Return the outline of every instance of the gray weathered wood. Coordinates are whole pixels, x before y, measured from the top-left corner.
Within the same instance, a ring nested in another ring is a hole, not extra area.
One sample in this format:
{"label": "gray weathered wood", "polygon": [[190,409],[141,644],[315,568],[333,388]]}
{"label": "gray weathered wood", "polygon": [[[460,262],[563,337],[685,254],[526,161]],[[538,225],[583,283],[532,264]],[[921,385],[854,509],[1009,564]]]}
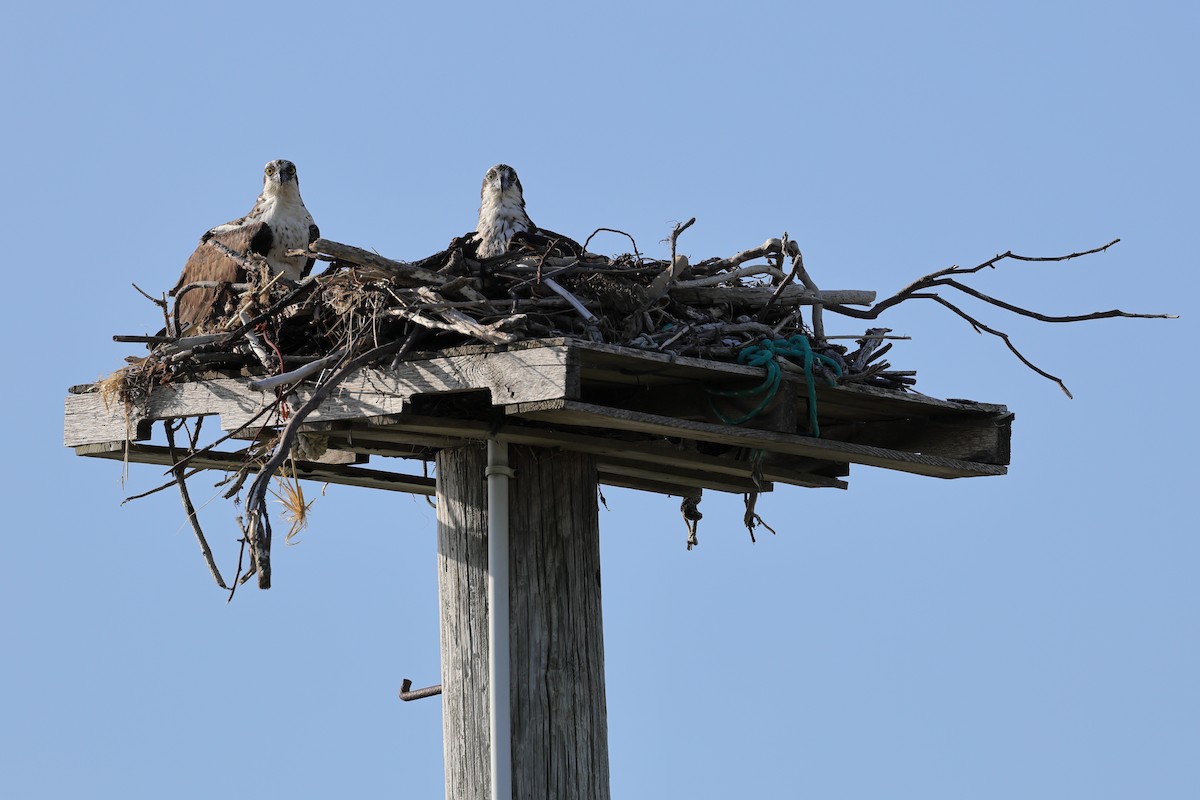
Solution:
{"label": "gray weathered wood", "polygon": [[[740,478],[751,477],[751,464],[728,458],[716,458],[664,441],[652,443],[522,425],[514,420],[497,429],[490,423],[412,415],[389,417],[387,422],[353,434],[360,441],[370,443],[407,442],[414,438],[453,434],[463,438],[483,441],[491,435],[505,443],[558,448],[596,455],[603,483],[608,463],[635,459],[658,470],[660,481],[670,481],[677,470]],[[796,468],[767,462],[762,465],[763,480],[815,488],[847,488],[844,481]],[[352,446],[343,439],[336,439],[337,445],[348,449]],[[613,485],[627,485],[613,481]],[[615,468],[610,474],[619,474]]]}
{"label": "gray weathered wood", "polygon": [[536,448],[511,447],[510,460],[517,473],[510,495],[511,620],[513,797],[525,800],[607,800],[610,795],[602,624],[596,466],[589,455]]}
{"label": "gray weathered wood", "polygon": [[[788,374],[770,409],[745,426],[720,426],[713,418],[703,389],[751,387],[762,383],[761,368],[576,340],[549,339],[514,343],[504,349],[480,344],[412,357],[392,370],[365,370],[354,375],[309,418],[304,430],[330,435],[333,447],[362,454],[430,459],[436,449],[485,439],[493,432],[504,442],[566,449],[596,456],[601,483],[676,495],[701,488],[744,492],[753,467],[746,457],[713,456],[704,441],[766,452],[759,480],[803,486],[844,488],[849,463],[858,463],[943,477],[1005,474],[1013,416],[1001,405],[949,400],[867,386],[815,386],[823,439],[796,436],[796,416],[804,417],[807,393],[802,381]],[[80,387],[67,400],[65,440],[70,445],[146,440],[153,419],[217,414],[225,430],[234,430],[275,401],[272,393],[251,391],[248,379],[219,377],[158,387],[146,406],[125,419],[123,407],[107,408],[93,386]],[[493,404],[508,409],[508,421],[499,427],[487,414],[468,419],[410,414],[411,396],[487,390]],[[305,382],[289,399],[293,407],[309,397],[313,384]],[[750,428],[769,428],[781,436],[754,435]],[[368,473],[360,473],[366,486],[379,482]],[[263,420],[240,435],[256,435]],[[727,413],[738,407],[730,400],[721,404]],[[587,400],[587,407],[563,403]]]}
{"label": "gray weathered wood", "polygon": [[[296,476],[301,479],[428,495],[434,494],[434,480],[429,478],[355,467],[306,461],[295,461]],[[118,441],[75,446],[77,455],[165,466],[173,466],[173,461],[168,447]],[[245,454],[214,451],[191,457],[187,468],[233,471],[243,467],[247,460]],[[257,472],[253,465],[250,472]]]}
{"label": "gray weathered wood", "polygon": [[508,414],[563,424],[625,430],[688,438],[835,461],[855,463],[944,478],[1002,475],[1007,471],[1005,467],[814,438],[701,423],[604,407],[570,400],[553,400],[526,404],[514,404],[506,409]]}
{"label": "gray weathered wood", "polygon": [[486,451],[481,445],[440,450],[437,455],[438,490],[437,499],[437,557],[440,612],[445,795],[448,800],[488,800],[490,786],[488,681],[487,532]]}
{"label": "gray weathered wood", "polygon": [[365,266],[381,269],[393,276],[405,278],[437,286],[443,285],[450,281],[449,277],[415,265],[408,262],[393,260],[363,249],[326,239],[319,238],[310,245],[311,252]]}
{"label": "gray weathered wood", "polygon": [[[603,654],[596,468],[589,455],[536,448],[512,447],[509,456],[517,477],[510,483],[511,655],[513,798],[537,800],[557,798],[608,800],[609,776]],[[487,542],[486,454],[481,445],[441,450],[438,455],[438,566],[442,640],[443,733],[447,799],[487,800],[489,783],[488,643],[486,590]]]}
{"label": "gray weathered wood", "polygon": [[1000,465],[1009,464],[1011,452],[1011,426],[1007,417],[999,417],[991,426],[952,419],[881,421],[867,424],[827,425],[822,427],[823,438],[897,450],[918,451],[927,455],[933,455],[986,464]]}
{"label": "gray weathered wood", "polygon": [[[487,389],[495,405],[574,396],[577,391],[577,374],[567,366],[568,349],[540,348],[418,361],[401,362],[394,370],[363,369],[349,378],[308,418],[313,421],[354,419],[402,412],[412,395]],[[71,446],[122,439],[139,440],[149,437],[148,422],[167,418],[219,414],[223,430],[237,429],[275,399],[273,393],[250,390],[246,379],[228,378],[174,383],[154,389],[146,407],[127,410],[119,401],[107,407],[99,392],[69,395],[66,400],[64,443]],[[311,383],[295,388],[293,406],[302,405],[312,393]]]}

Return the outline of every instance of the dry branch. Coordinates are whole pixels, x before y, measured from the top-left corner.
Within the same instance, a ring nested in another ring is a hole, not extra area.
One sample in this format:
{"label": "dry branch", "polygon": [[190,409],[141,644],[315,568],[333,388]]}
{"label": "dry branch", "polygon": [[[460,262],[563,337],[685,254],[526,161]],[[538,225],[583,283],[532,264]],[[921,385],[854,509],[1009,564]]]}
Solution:
{"label": "dry branch", "polygon": [[1061,262],[1106,251],[1121,240],[1115,239],[1102,246],[1061,256],[1039,257],[1021,256],[1009,250],[968,269],[956,265],[931,273],[911,283],[895,294],[866,309],[855,309],[840,305],[826,307],[840,314],[860,319],[876,319],[889,308],[911,299],[929,299],[941,304],[966,321],[977,331],[998,337],[1021,362],[1038,374],[1056,383],[1068,397],[1073,397],[1062,380],[1037,366],[1022,354],[1012,342],[1008,334],[984,324],[941,295],[927,290],[943,286],[957,290],[990,304],[1020,315],[1046,322],[1076,322],[1117,317],[1151,319],[1174,319],[1176,315],[1136,313],[1114,310],[1065,316],[1047,315],[993,298],[946,276],[973,274],[987,268],[993,268],[1004,260],[1031,262]]}
{"label": "dry branch", "polygon": [[[198,516],[190,498],[183,469],[175,455],[175,439],[174,435],[177,425],[183,425],[169,420],[164,423],[165,430],[172,460],[175,464],[171,471],[179,490],[188,520],[200,546],[203,557],[218,587],[224,589],[228,588],[225,583],[215,562],[212,553],[205,536],[200,526]],[[195,449],[195,439],[193,439],[191,450]],[[198,418],[197,423],[197,429],[201,426]]]}

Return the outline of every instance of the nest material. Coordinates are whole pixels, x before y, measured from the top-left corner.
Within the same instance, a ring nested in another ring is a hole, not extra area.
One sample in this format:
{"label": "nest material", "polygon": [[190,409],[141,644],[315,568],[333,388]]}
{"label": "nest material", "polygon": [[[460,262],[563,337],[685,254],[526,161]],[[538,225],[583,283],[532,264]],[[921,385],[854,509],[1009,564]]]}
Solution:
{"label": "nest material", "polygon": [[[968,314],[941,293],[953,290],[1005,311],[1046,322],[1069,322],[1116,317],[1169,318],[1173,315],[1128,313],[1117,309],[1065,316],[1047,315],[994,298],[963,283],[962,278],[1005,262],[1060,262],[1105,251],[1117,242],[1061,256],[1029,257],[1007,251],[972,267],[951,266],[925,275],[878,303],[871,292],[821,292],[806,272],[799,248],[785,236],[727,258],[711,258],[694,265],[676,252],[676,240],[695,220],[674,227],[670,260],[648,259],[637,252],[610,257],[593,254],[569,239],[544,231],[516,236],[507,253],[494,259],[477,259],[470,236],[455,239],[447,249],[416,263],[392,261],[373,252],[319,239],[305,252],[331,264],[328,269],[296,286],[282,285],[262,269],[247,269],[247,284],[206,288],[228,293],[237,305],[224,304],[201,335],[175,336],[166,301],[148,297],[161,307],[168,328],[164,336],[114,338],[149,343],[150,354],[128,359],[130,365],[99,384],[103,397],[123,400],[127,411],[146,400],[157,385],[229,371],[264,376],[251,385],[277,391],[277,399],[246,424],[262,425],[241,469],[226,478],[226,498],[240,493],[251,471],[257,471],[238,521],[251,564],[244,574],[240,555],[235,580],[228,588],[217,570],[186,491],[185,464],[198,453],[200,419],[193,428],[185,457],[172,457],[174,478],[216,584],[230,591],[256,573],[261,588],[269,588],[271,528],[266,506],[269,483],[301,443],[303,422],[348,375],[362,367],[410,357],[418,338],[425,352],[478,343],[505,345],[536,338],[565,337],[717,360],[734,360],[760,346],[756,358],[768,353],[768,368],[801,369],[787,359],[802,353],[806,381],[853,382],[903,390],[915,382],[914,372],[892,371],[882,357],[891,347],[887,328],[868,328],[852,353],[824,335],[823,308],[859,320],[874,320],[889,308],[910,299],[933,300],[965,320],[976,332],[997,336],[1020,361],[1070,394],[1062,380],[1030,362],[1005,333]],[[318,376],[308,400],[291,412],[283,401],[282,387]],[[308,504],[298,492],[283,498],[291,513],[289,538],[302,528]],[[754,510],[753,493],[747,501],[746,527],[763,524]],[[183,421],[166,421],[170,452],[176,453],[174,434]],[[691,528],[700,516],[683,510]]]}
{"label": "nest material", "polygon": [[[854,352],[821,337],[815,294],[794,281],[803,264],[796,246],[784,236],[729,258],[711,258],[691,266],[683,255],[660,261],[636,253],[607,256],[590,253],[568,238],[549,235],[518,236],[504,256],[477,260],[469,236],[456,238],[447,249],[415,263],[395,262],[363,250],[320,239],[314,246],[331,267],[297,287],[270,282],[265,275],[252,276],[238,307],[212,320],[206,336],[157,337],[149,356],[136,359],[123,371],[124,399],[137,402],[159,383],[199,378],[214,371],[244,370],[279,375],[321,360],[339,361],[424,329],[421,350],[436,351],[472,343],[509,344],[533,338],[566,337],[723,361],[735,360],[742,349],[765,338],[780,339],[802,334],[810,338],[814,351],[842,365],[841,379],[901,390],[914,382],[913,374],[894,372],[877,358],[884,329],[871,329]],[[809,323],[802,318],[807,303]]]}

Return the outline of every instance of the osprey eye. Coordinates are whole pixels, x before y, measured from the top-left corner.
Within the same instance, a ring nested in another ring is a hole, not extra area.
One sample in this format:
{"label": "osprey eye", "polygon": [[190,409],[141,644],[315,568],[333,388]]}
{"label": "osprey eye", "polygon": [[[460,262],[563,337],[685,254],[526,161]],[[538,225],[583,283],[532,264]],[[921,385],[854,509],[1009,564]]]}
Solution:
{"label": "osprey eye", "polygon": [[294,166],[290,165],[291,166],[288,166],[286,171],[290,175],[294,175],[296,171],[296,169]]}
{"label": "osprey eye", "polygon": [[274,175],[275,169],[273,166],[267,166],[265,169],[265,174],[268,176]]}

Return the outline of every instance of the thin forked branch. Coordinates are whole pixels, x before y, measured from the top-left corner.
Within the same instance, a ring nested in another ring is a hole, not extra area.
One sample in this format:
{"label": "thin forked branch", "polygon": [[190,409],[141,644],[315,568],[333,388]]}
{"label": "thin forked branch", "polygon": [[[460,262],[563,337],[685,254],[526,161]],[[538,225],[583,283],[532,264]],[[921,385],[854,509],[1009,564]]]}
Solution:
{"label": "thin forked branch", "polygon": [[1016,348],[1008,334],[984,324],[935,291],[927,291],[939,287],[955,289],[984,302],[1022,316],[1045,322],[1062,323],[1114,318],[1136,318],[1173,319],[1176,315],[1135,313],[1116,309],[1075,315],[1048,315],[997,299],[964,284],[950,276],[973,274],[1007,260],[1030,262],[1061,262],[1106,251],[1121,240],[1115,239],[1102,246],[1061,256],[1039,257],[1024,256],[1008,251],[972,267],[964,268],[955,265],[929,274],[911,283],[893,295],[866,309],[858,309],[840,305],[825,306],[831,311],[858,319],[877,319],[884,311],[909,299],[931,299],[946,307],[972,325],[977,332],[986,333],[999,337],[1021,362],[1040,375],[1055,382],[1068,397],[1072,396],[1062,380],[1035,365]]}

